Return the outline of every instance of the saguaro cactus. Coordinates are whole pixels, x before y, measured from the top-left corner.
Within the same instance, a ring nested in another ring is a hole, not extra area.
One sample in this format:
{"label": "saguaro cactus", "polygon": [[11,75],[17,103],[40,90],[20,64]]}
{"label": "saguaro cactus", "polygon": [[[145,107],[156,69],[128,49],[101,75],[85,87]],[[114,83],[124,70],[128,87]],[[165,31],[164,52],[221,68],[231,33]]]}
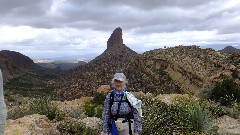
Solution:
{"label": "saguaro cactus", "polygon": [[0,71],[0,135],[3,135],[4,133],[4,129],[7,115],[7,111],[5,102],[4,102],[3,87],[3,79],[1,69]]}

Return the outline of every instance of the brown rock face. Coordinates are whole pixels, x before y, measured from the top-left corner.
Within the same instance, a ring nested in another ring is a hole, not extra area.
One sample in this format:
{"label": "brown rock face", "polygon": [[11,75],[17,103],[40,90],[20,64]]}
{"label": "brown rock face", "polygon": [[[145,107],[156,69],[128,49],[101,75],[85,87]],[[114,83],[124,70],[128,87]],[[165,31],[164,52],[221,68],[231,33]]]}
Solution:
{"label": "brown rock face", "polygon": [[122,46],[123,44],[122,33],[122,29],[119,27],[115,29],[111,35],[107,42],[107,48],[116,48],[117,47],[118,48]]}

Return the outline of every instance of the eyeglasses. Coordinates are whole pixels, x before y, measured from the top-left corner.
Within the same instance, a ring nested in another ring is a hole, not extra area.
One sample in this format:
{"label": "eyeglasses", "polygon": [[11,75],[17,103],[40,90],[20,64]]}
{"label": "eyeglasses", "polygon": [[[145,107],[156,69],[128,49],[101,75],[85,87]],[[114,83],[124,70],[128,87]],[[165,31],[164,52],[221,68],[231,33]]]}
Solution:
{"label": "eyeglasses", "polygon": [[115,83],[122,83],[123,81],[118,80],[114,80]]}

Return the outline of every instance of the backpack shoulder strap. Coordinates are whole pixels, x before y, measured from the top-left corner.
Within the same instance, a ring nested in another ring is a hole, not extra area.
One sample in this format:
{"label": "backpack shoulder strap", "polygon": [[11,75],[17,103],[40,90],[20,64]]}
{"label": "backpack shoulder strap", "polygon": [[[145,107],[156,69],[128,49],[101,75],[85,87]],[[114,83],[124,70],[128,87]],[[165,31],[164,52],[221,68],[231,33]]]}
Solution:
{"label": "backpack shoulder strap", "polygon": [[128,119],[133,119],[134,118],[133,113],[133,107],[129,101],[127,97],[126,100],[126,101],[131,109],[131,111],[128,115]]}
{"label": "backpack shoulder strap", "polygon": [[113,104],[114,100],[114,93],[113,90],[110,94],[110,100],[109,105],[110,117],[111,119],[112,115],[111,108]]}

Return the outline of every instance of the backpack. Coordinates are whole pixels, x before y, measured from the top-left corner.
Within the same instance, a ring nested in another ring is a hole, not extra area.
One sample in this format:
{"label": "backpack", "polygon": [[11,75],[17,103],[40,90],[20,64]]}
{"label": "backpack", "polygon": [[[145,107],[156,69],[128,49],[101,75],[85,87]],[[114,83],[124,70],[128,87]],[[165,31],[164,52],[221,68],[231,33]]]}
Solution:
{"label": "backpack", "polygon": [[[133,111],[133,107],[130,103],[127,98],[123,101],[122,100],[124,96],[124,95],[125,94],[121,95],[121,97],[120,101],[114,101],[114,93],[113,90],[110,94],[110,100],[109,105],[110,103],[109,107],[110,115],[110,122],[109,126],[111,129],[112,121],[113,120],[117,120],[119,118],[124,118],[126,119],[122,122],[125,123],[123,122],[128,122],[129,124],[129,134],[132,135],[131,124],[132,123],[131,119],[134,119]],[[131,109],[131,110],[132,111],[127,114],[123,115],[119,115],[120,108],[121,104],[121,102],[127,102]],[[113,102],[118,102],[118,107],[117,114],[115,115],[112,114],[111,109],[111,108],[113,104]]]}

